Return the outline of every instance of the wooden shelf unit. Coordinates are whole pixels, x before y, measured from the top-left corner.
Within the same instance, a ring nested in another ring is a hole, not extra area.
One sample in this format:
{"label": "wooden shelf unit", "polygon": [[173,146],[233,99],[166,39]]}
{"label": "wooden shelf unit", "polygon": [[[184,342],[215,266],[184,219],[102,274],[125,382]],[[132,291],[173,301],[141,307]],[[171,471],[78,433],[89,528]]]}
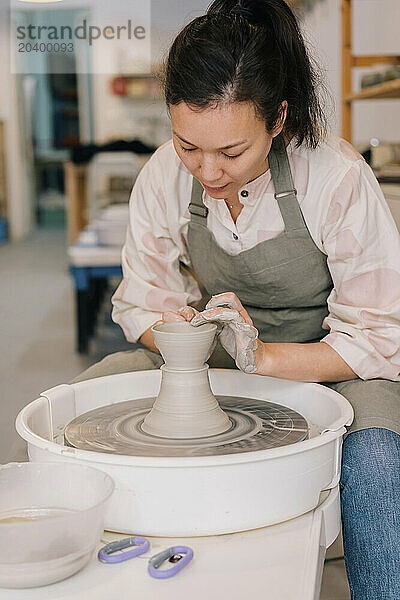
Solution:
{"label": "wooden shelf unit", "polygon": [[342,53],[341,57],[342,67],[342,137],[350,142],[352,141],[352,102],[359,100],[375,99],[400,98],[400,80],[393,80],[377,85],[365,88],[355,94],[352,90],[352,68],[357,67],[368,67],[378,63],[383,64],[400,64],[400,55],[364,55],[356,56],[352,54],[352,11],[351,0],[341,0],[341,26],[342,36],[341,45]]}
{"label": "wooden shelf unit", "polygon": [[400,99],[400,79],[395,79],[397,80],[388,81],[384,83],[364,88],[360,92],[351,94],[345,97],[345,102],[350,102],[355,100],[370,99]]}

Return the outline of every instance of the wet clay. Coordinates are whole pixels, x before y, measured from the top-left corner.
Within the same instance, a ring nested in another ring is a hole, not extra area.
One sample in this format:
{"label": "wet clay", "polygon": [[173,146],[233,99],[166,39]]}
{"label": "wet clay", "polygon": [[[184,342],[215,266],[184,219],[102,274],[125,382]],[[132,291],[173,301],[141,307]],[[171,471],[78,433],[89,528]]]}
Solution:
{"label": "wet clay", "polygon": [[212,323],[194,327],[187,322],[158,323],[152,329],[155,342],[166,364],[161,366],[162,376],[160,391],[152,408],[143,421],[142,430],[147,434],[159,437],[181,439],[206,437],[220,434],[231,428],[232,424],[229,418],[221,408],[211,390],[206,362],[210,357],[217,329],[216,325]]}

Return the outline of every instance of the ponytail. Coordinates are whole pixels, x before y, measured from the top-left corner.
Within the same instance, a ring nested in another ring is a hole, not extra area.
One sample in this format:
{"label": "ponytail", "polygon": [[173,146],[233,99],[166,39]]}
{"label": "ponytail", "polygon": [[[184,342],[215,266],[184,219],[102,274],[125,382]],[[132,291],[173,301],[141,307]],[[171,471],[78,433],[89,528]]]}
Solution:
{"label": "ponytail", "polygon": [[288,110],[284,131],[296,137],[296,146],[304,143],[314,149],[320,141],[326,126],[326,120],[318,94],[319,80],[318,73],[309,56],[295,16],[284,0],[214,0],[204,16],[196,18],[183,29],[172,44],[166,64],[164,78],[165,103],[170,106],[182,101],[201,109],[225,102],[252,101],[259,117],[265,121],[267,131],[271,132],[280,118],[282,101],[288,101]]}

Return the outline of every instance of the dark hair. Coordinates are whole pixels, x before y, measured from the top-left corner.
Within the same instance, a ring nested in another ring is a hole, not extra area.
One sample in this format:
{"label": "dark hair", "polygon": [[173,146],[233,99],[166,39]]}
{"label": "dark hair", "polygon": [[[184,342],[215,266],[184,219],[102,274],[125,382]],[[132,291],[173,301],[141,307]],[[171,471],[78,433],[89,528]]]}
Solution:
{"label": "dark hair", "polygon": [[168,108],[182,101],[199,110],[225,102],[252,101],[258,116],[265,121],[267,131],[271,132],[280,117],[282,101],[287,100],[289,107],[284,131],[297,138],[296,147],[304,141],[311,148],[316,148],[325,131],[326,120],[317,89],[321,84],[318,72],[309,56],[295,16],[284,0],[214,0],[205,15],[194,19],[178,34],[170,49],[163,73],[164,94]]}

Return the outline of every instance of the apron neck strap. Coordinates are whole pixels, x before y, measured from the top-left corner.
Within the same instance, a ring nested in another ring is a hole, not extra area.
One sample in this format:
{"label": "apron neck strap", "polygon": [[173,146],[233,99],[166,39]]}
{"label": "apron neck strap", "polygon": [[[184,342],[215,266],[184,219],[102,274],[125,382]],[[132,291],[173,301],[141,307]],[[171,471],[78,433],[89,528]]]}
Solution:
{"label": "apron neck strap", "polygon": [[197,223],[206,225],[208,212],[208,208],[204,205],[203,200],[203,188],[199,181],[193,176],[192,187],[191,201],[189,205],[189,211],[191,215],[191,221]]}
{"label": "apron neck strap", "polygon": [[285,226],[286,231],[306,228],[304,219],[297,200],[297,192],[294,186],[288,157],[282,133],[281,133],[273,139],[271,148],[268,159],[275,191],[274,195],[278,203],[279,207]]}

